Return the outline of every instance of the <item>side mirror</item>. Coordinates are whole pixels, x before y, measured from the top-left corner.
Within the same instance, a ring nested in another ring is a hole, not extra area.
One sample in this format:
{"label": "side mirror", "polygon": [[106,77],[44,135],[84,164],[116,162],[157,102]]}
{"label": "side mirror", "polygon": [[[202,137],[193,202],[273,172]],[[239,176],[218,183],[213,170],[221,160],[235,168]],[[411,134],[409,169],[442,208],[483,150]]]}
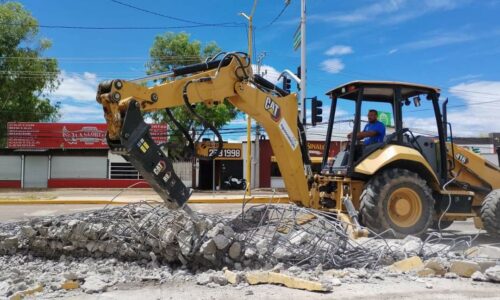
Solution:
{"label": "side mirror", "polygon": [[421,100],[419,96],[417,96],[413,98],[413,100],[415,107],[420,107],[421,105]]}

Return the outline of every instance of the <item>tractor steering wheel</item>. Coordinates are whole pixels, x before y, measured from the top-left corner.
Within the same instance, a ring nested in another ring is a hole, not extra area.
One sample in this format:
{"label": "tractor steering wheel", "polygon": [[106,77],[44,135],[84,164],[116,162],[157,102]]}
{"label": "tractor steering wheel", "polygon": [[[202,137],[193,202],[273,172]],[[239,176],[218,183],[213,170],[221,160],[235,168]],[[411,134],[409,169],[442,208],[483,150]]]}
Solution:
{"label": "tractor steering wheel", "polygon": [[388,143],[393,140],[397,137],[399,133],[403,134],[408,133],[409,138],[408,139],[409,143],[413,146],[412,147],[417,149],[422,153],[423,150],[422,149],[416,138],[413,133],[409,128],[403,128],[399,130],[387,136],[386,135],[386,139],[385,143]]}

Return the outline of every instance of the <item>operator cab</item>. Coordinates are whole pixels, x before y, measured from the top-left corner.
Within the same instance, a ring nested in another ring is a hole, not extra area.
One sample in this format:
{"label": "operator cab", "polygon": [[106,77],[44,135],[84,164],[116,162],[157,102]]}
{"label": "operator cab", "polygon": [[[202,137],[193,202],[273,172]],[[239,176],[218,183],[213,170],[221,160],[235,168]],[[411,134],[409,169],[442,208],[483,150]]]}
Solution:
{"label": "operator cab", "polygon": [[[376,151],[393,144],[412,148],[419,151],[441,178],[446,178],[446,152],[437,151],[441,147],[445,150],[446,128],[443,124],[447,121],[442,117],[439,105],[440,90],[438,88],[410,83],[379,81],[355,81],[340,86],[327,92],[332,101],[325,146],[325,150],[322,163],[323,167],[322,175],[330,175],[358,177],[355,171],[355,166]],[[394,118],[390,128],[386,128],[387,133],[382,142],[373,143],[365,146],[356,138],[359,132],[363,131],[362,108],[365,112],[369,108],[385,107]],[[336,112],[345,110],[339,103],[347,101],[354,106],[354,118],[352,122],[352,134],[345,149],[336,156],[332,165],[328,165],[328,159],[329,147],[333,129],[336,122],[335,117]],[[403,127],[403,114],[405,118],[416,117],[416,113],[422,110],[433,110],[435,115],[438,135],[433,134],[429,136],[419,135]],[[431,106],[419,108],[426,100],[431,101]]]}

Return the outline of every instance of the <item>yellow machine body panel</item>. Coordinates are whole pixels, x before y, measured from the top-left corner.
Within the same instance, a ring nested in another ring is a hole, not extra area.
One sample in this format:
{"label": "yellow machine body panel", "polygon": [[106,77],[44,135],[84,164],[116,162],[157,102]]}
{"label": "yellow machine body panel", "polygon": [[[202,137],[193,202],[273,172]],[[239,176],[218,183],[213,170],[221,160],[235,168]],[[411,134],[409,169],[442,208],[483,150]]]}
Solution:
{"label": "yellow machine body panel", "polygon": [[[478,154],[467,149],[453,144],[453,149],[451,143],[447,143],[448,152],[448,158],[453,161],[452,165],[453,169],[451,171],[456,178],[455,180],[459,182],[463,182],[473,187],[479,187],[485,190],[491,190],[500,189],[500,168],[494,165]],[[475,206],[479,206],[487,193],[476,192],[473,204]]]}
{"label": "yellow machine body panel", "polygon": [[439,181],[431,166],[423,156],[417,150],[407,147],[389,144],[383,148],[375,151],[367,157],[355,167],[354,172],[366,175],[372,175],[376,173],[385,166],[397,161],[409,161],[419,163],[427,170],[429,174],[432,174],[432,181],[437,184]]}

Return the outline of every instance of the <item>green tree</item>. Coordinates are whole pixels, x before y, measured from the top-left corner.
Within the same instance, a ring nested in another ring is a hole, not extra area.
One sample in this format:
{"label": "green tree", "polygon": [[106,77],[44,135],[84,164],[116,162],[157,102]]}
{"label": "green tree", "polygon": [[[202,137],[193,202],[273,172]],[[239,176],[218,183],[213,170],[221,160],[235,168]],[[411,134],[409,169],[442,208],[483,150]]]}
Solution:
{"label": "green tree", "polygon": [[0,140],[0,147],[5,146],[7,121],[28,121],[32,122],[43,121],[55,121],[59,116],[58,112],[59,108],[58,104],[53,105],[47,97],[48,93],[56,89],[59,83],[58,78],[59,71],[56,59],[46,59],[41,57],[42,53],[51,46],[51,42],[38,36],[39,29],[37,20],[17,2],[7,2],[0,5]]}
{"label": "green tree", "polygon": [[[191,42],[189,34],[183,32],[177,33],[168,32],[156,37],[150,51],[151,60],[147,65],[147,73],[151,74],[170,71],[174,68],[185,65],[201,62],[221,51],[216,42],[210,42],[204,45],[199,41],[195,40]],[[213,124],[218,129],[222,127],[235,118],[238,112],[226,99],[219,99],[223,101],[219,105],[212,107],[208,107],[202,103],[196,104],[195,111]],[[185,157],[186,151],[184,147],[187,142],[179,129],[171,125],[169,154],[174,157]],[[202,126],[199,121],[193,118],[186,108],[183,106],[172,109],[172,113],[182,126],[187,129],[198,128]],[[168,121],[165,111],[160,111],[152,114],[153,121]]]}

